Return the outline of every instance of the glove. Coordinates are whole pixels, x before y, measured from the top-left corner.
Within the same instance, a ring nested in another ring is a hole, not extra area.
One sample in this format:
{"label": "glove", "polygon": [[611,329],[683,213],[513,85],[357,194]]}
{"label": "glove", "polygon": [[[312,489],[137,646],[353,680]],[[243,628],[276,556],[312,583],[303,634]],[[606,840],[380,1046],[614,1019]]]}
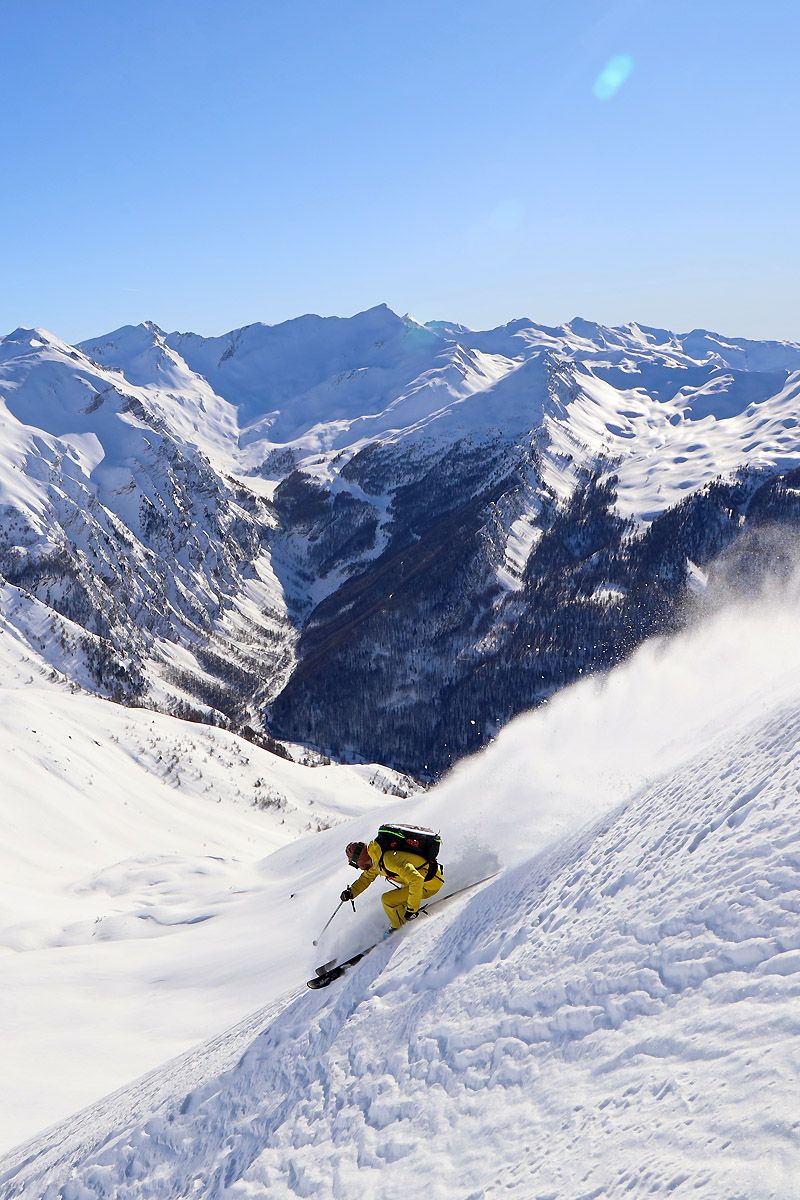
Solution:
{"label": "glove", "polygon": [[344,903],[355,899],[349,886],[342,891],[340,898],[341,902]]}
{"label": "glove", "polygon": [[408,921],[415,919],[419,916],[419,912],[416,910],[411,910],[407,908],[405,912],[405,920]]}

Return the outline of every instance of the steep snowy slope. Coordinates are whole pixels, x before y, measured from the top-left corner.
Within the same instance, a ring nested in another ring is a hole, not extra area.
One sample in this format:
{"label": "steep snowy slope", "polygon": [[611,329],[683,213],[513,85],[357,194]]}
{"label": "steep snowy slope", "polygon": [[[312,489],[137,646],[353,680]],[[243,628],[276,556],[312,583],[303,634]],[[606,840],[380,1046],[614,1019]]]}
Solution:
{"label": "steep snowy slope", "polygon": [[[230,410],[201,379],[181,393],[163,389],[157,372],[151,386],[136,386],[114,369],[106,369],[41,330],[19,330],[0,342],[0,576],[45,603],[53,613],[52,648],[69,642],[73,658],[82,661],[81,681],[100,692],[136,700],[195,702],[206,684],[206,704],[222,709],[246,681],[252,703],[257,692],[274,690],[289,668],[294,632],[288,624],[282,589],[272,571],[267,548],[277,523],[275,514],[259,495],[242,489],[219,465],[229,465],[234,423]],[[246,703],[237,716],[246,719]]]}
{"label": "steep snowy slope", "polygon": [[287,967],[297,935],[288,879],[266,876],[258,866],[264,856],[311,830],[331,827],[403,789],[401,780],[381,768],[303,765],[280,758],[223,731],[73,693],[50,680],[46,659],[31,648],[50,623],[45,608],[27,603],[27,621],[18,612],[26,603],[17,597],[17,627],[0,616],[0,813],[4,835],[0,849],[0,1025],[8,1034],[0,1068],[0,1144],[9,1145],[225,1026],[286,986],[295,976]]}
{"label": "steep snowy slope", "polygon": [[[563,694],[545,710],[518,720],[486,751],[417,803],[381,809],[383,815],[427,816],[445,835],[450,884],[494,862],[506,864],[502,876],[382,944],[327,992],[288,994],[209,1047],[207,1069],[195,1053],[2,1160],[2,1195],[70,1200],[237,1196],[320,1196],[346,1200],[386,1189],[413,1191],[422,1175],[432,1200],[504,1196],[559,1198],[694,1195],[715,1200],[789,1200],[800,1166],[796,1092],[800,945],[797,917],[800,882],[800,702],[796,595],[787,604],[726,611],[690,636],[645,648],[601,685],[592,681]],[[290,878],[309,902],[303,926],[309,936],[343,873],[340,842],[378,814],[272,854],[263,870]],[[322,955],[345,951],[373,935],[377,897],[367,892],[356,919],[345,913]]]}

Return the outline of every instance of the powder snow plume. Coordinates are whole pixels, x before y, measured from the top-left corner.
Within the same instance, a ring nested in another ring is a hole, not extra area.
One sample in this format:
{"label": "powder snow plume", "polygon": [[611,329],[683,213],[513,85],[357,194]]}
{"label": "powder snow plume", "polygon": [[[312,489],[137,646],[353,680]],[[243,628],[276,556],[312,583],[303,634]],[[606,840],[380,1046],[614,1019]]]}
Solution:
{"label": "powder snow plume", "polygon": [[[796,694],[800,663],[800,545],[781,530],[770,535],[781,542],[782,566],[755,585],[742,584],[740,563],[732,563],[709,583],[685,631],[671,638],[655,638],[644,644],[625,662],[606,674],[594,676],[563,691],[537,712],[523,714],[503,730],[488,749],[460,763],[429,797],[430,811],[440,805],[443,815],[453,804],[468,805],[473,818],[500,828],[504,862],[514,861],[557,831],[569,829],[622,801],[700,752],[710,737]],[[507,828],[502,814],[516,807],[526,796],[532,818],[512,834],[512,823]]]}

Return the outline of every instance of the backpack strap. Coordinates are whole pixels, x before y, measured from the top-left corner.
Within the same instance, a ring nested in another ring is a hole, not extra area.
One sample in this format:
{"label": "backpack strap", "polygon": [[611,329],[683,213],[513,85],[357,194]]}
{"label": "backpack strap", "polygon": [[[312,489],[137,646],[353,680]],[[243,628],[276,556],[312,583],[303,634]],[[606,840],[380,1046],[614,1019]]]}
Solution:
{"label": "backpack strap", "polygon": [[[435,859],[427,862],[427,870],[425,878],[426,883],[435,878],[440,868],[438,863]],[[398,877],[386,868],[384,862],[385,850],[381,846],[381,855],[378,866],[380,871],[389,879],[394,879]]]}

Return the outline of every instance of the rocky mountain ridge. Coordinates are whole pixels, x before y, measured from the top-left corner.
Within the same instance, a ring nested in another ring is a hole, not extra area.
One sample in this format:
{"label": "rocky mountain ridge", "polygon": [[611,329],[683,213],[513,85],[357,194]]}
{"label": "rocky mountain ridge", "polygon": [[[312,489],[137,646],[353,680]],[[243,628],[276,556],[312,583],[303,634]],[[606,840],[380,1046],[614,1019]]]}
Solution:
{"label": "rocky mountain ridge", "polygon": [[163,331],[148,321],[72,347],[41,330],[18,330],[0,341],[0,573],[53,666],[67,681],[118,698],[311,744],[339,757],[381,761],[428,778],[489,739],[514,713],[538,703],[583,673],[610,666],[651,633],[678,628],[689,600],[720,560],[747,574],[781,554],[772,530],[798,520],[800,344],[728,338],[700,330],[681,335],[632,324],[613,330],[581,319],[553,328],[522,319],[485,332],[437,321],[424,325],[381,306],[348,319],[307,316],[275,326],[252,325],[217,338]]}

